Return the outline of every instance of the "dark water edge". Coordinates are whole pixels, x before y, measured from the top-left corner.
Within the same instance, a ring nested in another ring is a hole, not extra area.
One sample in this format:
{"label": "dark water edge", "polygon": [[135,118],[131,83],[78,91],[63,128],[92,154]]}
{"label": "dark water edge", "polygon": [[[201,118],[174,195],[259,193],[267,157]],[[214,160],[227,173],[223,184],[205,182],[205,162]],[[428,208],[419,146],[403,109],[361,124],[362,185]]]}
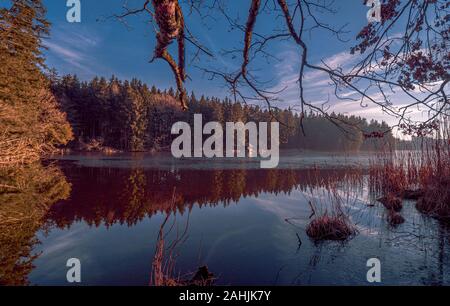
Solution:
{"label": "dark water edge", "polygon": [[[407,222],[394,229],[386,221],[386,212],[380,203],[372,207],[367,206],[369,196],[363,180],[348,180],[356,175],[350,166],[326,167],[262,170],[243,163],[241,167],[198,165],[194,167],[178,167],[164,157],[159,157],[160,167],[149,166],[149,156],[139,159],[114,157],[113,164],[109,164],[109,157],[90,156],[81,158],[71,156],[57,162],[71,185],[70,197],[51,206],[44,216],[45,223],[36,235],[40,243],[33,246],[33,252],[39,255],[33,262],[34,267],[28,276],[31,285],[66,285],[67,259],[74,257],[82,261],[82,285],[150,285],[153,270],[152,265],[157,247],[161,245],[158,234],[167,215],[165,245],[177,242],[173,273],[174,278],[188,278],[201,266],[206,265],[215,276],[217,285],[366,285],[367,259],[375,257],[381,260],[382,285],[449,285],[449,229],[436,221],[420,214],[415,208],[413,202],[405,202],[402,214]],[[306,236],[305,229],[310,220],[311,210],[308,202],[313,201],[325,209],[329,200],[328,187],[331,182],[339,182],[343,196],[345,209],[360,232],[351,241],[315,243]],[[316,157],[330,164],[337,164],[336,157]]]}

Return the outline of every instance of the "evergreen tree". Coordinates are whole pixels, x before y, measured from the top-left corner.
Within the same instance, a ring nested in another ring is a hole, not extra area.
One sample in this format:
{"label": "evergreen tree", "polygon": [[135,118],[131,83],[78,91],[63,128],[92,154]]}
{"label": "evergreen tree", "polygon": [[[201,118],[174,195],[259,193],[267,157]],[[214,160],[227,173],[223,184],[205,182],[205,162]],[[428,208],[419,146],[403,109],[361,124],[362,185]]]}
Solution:
{"label": "evergreen tree", "polygon": [[[202,97],[198,100],[193,92],[190,96],[190,109],[186,112],[181,111],[175,97],[170,95],[170,89],[163,95],[161,90],[153,86],[150,90],[147,85],[136,79],[123,82],[114,77],[108,82],[101,78],[95,78],[89,82],[80,83],[75,76],[65,76],[54,87],[54,91],[68,107],[64,107],[74,128],[78,140],[87,141],[100,138],[105,140],[103,144],[117,149],[130,151],[153,150],[160,150],[169,148],[174,137],[170,132],[173,124],[178,121],[184,121],[193,126],[195,113],[202,113],[204,122],[215,121],[225,126],[225,122],[270,122],[277,118],[281,121],[280,128],[280,136],[281,148],[290,148],[321,151],[342,151],[381,150],[394,143],[394,139],[386,123],[373,120],[369,122],[363,118],[332,113],[333,120],[320,114],[309,113],[302,120],[298,114],[288,110],[275,110],[271,113],[257,106],[236,103],[226,98],[222,100],[214,97]],[[387,132],[382,139],[368,139],[363,135],[382,131]],[[66,101],[68,96],[71,101]]]}
{"label": "evergreen tree", "polygon": [[58,109],[56,101],[50,90],[50,81],[42,72],[46,69],[42,52],[42,38],[49,33],[49,24],[45,18],[46,11],[40,0],[12,0],[10,8],[0,8],[0,76],[0,128],[2,132],[0,138],[0,163],[4,165],[29,162],[40,158],[42,154],[52,151],[55,146],[67,143],[72,137],[72,132],[64,114]]}

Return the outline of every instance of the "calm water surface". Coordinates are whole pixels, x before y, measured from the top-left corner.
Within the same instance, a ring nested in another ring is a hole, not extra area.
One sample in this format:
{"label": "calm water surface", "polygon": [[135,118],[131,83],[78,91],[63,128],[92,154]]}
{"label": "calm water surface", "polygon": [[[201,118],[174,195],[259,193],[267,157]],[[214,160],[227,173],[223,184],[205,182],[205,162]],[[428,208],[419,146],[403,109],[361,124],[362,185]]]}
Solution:
{"label": "calm water surface", "polygon": [[[149,285],[152,272],[152,264],[158,244],[158,233],[163,230],[165,247],[176,241],[174,274],[184,277],[205,264],[217,278],[216,285],[348,285],[366,284],[367,259],[375,257],[382,261],[382,284],[449,284],[449,230],[434,220],[423,216],[415,210],[414,202],[406,202],[402,214],[407,222],[393,229],[386,223],[386,212],[380,203],[370,207],[366,187],[359,181],[344,184],[351,176],[351,166],[367,164],[367,156],[286,156],[277,170],[259,170],[257,162],[239,162],[175,161],[164,156],[150,157],[144,155],[107,157],[97,155],[67,156],[58,162],[72,187],[70,197],[53,205],[45,216],[46,226],[36,234],[40,242],[32,250],[39,255],[33,262],[35,267],[29,275],[30,283],[40,285],[66,285],[66,260],[73,257],[80,258],[82,265],[82,284],[87,285]],[[358,228],[358,235],[346,242],[315,243],[306,236],[305,229],[310,220],[311,210],[309,201],[326,208],[328,199],[327,186],[330,181],[337,182],[345,209]]]}

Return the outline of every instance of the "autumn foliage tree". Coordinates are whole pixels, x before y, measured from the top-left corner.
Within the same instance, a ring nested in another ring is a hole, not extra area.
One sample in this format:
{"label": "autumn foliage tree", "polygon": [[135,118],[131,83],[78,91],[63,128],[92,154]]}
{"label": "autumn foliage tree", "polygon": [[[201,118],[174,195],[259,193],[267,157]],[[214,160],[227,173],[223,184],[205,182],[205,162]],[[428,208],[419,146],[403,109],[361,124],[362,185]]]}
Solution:
{"label": "autumn foliage tree", "polygon": [[10,7],[0,8],[0,133],[0,165],[12,165],[30,162],[37,160],[45,154],[50,152],[59,145],[66,144],[72,137],[72,132],[64,114],[59,110],[57,102],[50,90],[50,85],[45,73],[46,69],[42,52],[42,38],[49,33],[49,24],[45,18],[45,8],[40,0],[12,0]]}

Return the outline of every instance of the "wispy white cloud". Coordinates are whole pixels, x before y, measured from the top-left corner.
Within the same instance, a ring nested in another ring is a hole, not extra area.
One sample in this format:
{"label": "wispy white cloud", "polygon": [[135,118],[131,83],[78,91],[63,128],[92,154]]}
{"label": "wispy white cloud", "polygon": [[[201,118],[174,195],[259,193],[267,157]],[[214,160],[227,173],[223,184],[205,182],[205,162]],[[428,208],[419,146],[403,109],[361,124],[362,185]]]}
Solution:
{"label": "wispy white cloud", "polygon": [[[315,70],[306,70],[304,77],[304,95],[306,100],[310,103],[319,106],[326,102],[326,106],[330,112],[332,111],[350,115],[354,115],[386,122],[392,125],[398,124],[398,118],[388,115],[379,104],[386,104],[386,98],[378,90],[374,89],[367,92],[371,99],[366,98],[361,101],[361,96],[357,91],[350,89],[338,92],[340,99],[335,96],[335,87],[326,73]],[[279,96],[278,107],[294,107],[300,105],[298,78],[299,80],[299,70],[300,60],[299,51],[295,49],[289,49],[284,51],[280,57],[282,61],[274,65],[274,73],[277,78],[277,83],[269,90],[276,91],[284,89]],[[343,51],[325,58],[314,64],[320,66],[327,65],[332,68],[351,69],[358,61],[360,57],[351,55],[348,51]],[[392,106],[397,109],[408,104],[411,99],[405,93],[391,91],[387,97]],[[406,115],[413,120],[422,120],[426,119],[425,109],[411,109]],[[418,89],[416,95],[420,93]]]}
{"label": "wispy white cloud", "polygon": [[323,64],[324,64],[329,67],[335,69],[340,68],[347,67],[356,61],[355,56],[349,53],[351,52],[347,51],[343,51],[341,52],[333,55],[322,60]]}
{"label": "wispy white cloud", "polygon": [[60,26],[52,31],[52,36],[43,43],[48,49],[48,61],[50,62],[50,66],[55,66],[63,73],[70,73],[79,75],[82,77],[90,77],[98,73],[99,64],[97,59],[93,55],[101,42],[100,37],[95,35],[91,30],[84,29],[83,27],[72,27]]}
{"label": "wispy white cloud", "polygon": [[67,48],[57,44],[50,41],[47,41],[45,44],[47,48],[49,48],[52,52],[56,54],[62,58],[72,61],[79,61],[83,59],[83,54],[79,53],[76,51]]}

